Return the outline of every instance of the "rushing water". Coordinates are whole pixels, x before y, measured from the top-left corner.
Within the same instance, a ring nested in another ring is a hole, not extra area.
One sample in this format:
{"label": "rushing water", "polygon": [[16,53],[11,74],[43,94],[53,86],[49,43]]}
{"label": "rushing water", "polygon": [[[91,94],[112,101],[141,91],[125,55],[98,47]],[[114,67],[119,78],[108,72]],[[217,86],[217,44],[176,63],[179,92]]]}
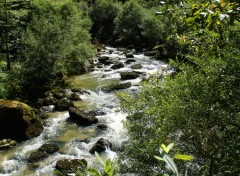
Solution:
{"label": "rushing water", "polygon": [[[67,120],[69,116],[68,112],[55,112],[49,113],[50,117],[44,121],[44,132],[39,136],[30,140],[23,142],[8,150],[0,151],[0,176],[14,176],[29,175],[38,176],[53,175],[53,171],[57,161],[61,159],[68,159],[85,158],[90,166],[95,164],[96,162],[95,156],[90,154],[89,150],[94,143],[100,138],[108,139],[113,144],[114,148],[118,148],[121,146],[122,142],[127,140],[127,132],[123,127],[123,121],[125,120],[126,114],[120,112],[116,112],[117,108],[118,100],[114,92],[105,93],[102,89],[113,82],[119,82],[120,80],[120,72],[125,71],[132,71],[131,65],[138,63],[142,65],[142,69],[135,69],[135,71],[142,72],[141,77],[133,80],[131,79],[132,87],[123,91],[136,92],[141,88],[140,83],[141,79],[154,74],[161,74],[164,69],[164,73],[171,70],[167,64],[159,61],[153,60],[148,57],[138,53],[134,53],[135,62],[128,64],[126,62],[124,68],[113,70],[108,66],[98,67],[96,66],[95,70],[84,75],[76,76],[69,78],[68,82],[71,88],[82,88],[88,90],[89,94],[83,94],[80,96],[83,101],[75,102],[75,106],[88,111],[95,110],[99,110],[105,114],[97,116],[99,120],[99,123],[107,125],[107,130],[100,130],[94,125],[87,127],[81,127],[73,123],[68,122]],[[60,151],[52,155],[40,162],[32,164],[27,163],[27,159],[32,152],[37,150],[42,145],[47,142],[54,143],[60,147]],[[115,48],[108,47],[99,53],[100,56],[109,56],[112,61],[120,61],[124,63],[127,59],[123,51],[120,51]],[[101,156],[105,158],[112,158],[116,157],[116,152],[107,149]],[[89,140],[89,142],[82,142],[85,140]],[[94,61],[97,62],[97,57]],[[127,81],[121,81],[122,82],[129,82]]]}

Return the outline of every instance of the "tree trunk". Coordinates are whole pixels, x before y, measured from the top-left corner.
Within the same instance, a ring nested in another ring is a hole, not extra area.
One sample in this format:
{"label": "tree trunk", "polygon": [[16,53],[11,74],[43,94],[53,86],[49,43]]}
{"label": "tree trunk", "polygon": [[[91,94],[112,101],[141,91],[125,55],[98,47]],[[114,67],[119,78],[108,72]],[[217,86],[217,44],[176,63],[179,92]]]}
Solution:
{"label": "tree trunk", "polygon": [[5,45],[6,53],[7,65],[7,69],[9,70],[11,69],[10,62],[9,50],[8,41],[8,28],[7,30],[8,26],[8,15],[7,4],[7,0],[5,0]]}

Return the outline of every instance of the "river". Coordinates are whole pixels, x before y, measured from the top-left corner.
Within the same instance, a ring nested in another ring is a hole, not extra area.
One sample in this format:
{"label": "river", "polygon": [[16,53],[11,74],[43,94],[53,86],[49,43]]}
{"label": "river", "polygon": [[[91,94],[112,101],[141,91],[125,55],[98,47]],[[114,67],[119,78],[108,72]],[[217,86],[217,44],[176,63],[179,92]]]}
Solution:
{"label": "river", "polygon": [[[94,166],[97,162],[95,156],[89,153],[89,150],[96,141],[101,138],[107,139],[109,141],[113,144],[113,150],[109,149],[102,153],[100,157],[107,158],[113,158],[117,157],[117,151],[123,142],[128,140],[127,130],[122,126],[127,114],[117,111],[119,102],[115,91],[109,92],[104,91],[102,89],[113,82],[120,82],[122,83],[131,81],[132,85],[130,88],[120,91],[126,91],[130,93],[137,93],[141,88],[140,80],[148,78],[147,76],[165,73],[171,70],[170,66],[163,62],[151,59],[143,54],[135,52],[135,50],[127,50],[107,47],[100,51],[97,57],[92,60],[96,63],[94,70],[83,75],[75,76],[68,78],[69,88],[65,90],[70,93],[72,88],[80,88],[85,89],[88,93],[79,95],[82,100],[75,103],[75,106],[86,111],[98,110],[102,113],[96,116],[99,120],[99,123],[107,126],[107,129],[104,130],[97,128],[97,125],[93,125],[86,127],[81,127],[68,121],[69,116],[68,112],[50,112],[48,113],[50,117],[44,121],[44,131],[40,136],[20,143],[16,146],[8,150],[0,151],[0,176],[17,176],[26,175],[39,176],[54,175],[53,172],[57,161],[61,159],[68,159],[85,158],[90,166]],[[56,144],[60,147],[60,151],[52,155],[40,162],[33,164],[29,164],[27,159],[32,152],[36,150],[45,143],[52,143]],[[120,61],[120,62],[124,63],[124,67],[119,69],[111,69],[112,64],[108,65],[98,65],[98,57],[102,57],[104,56],[109,57],[112,62]],[[120,80],[120,72],[124,72],[126,71],[136,71],[142,74],[138,78],[124,81]],[[133,53],[134,57],[131,62],[127,62],[126,52]],[[141,64],[142,68],[134,69],[130,67],[136,64]]]}

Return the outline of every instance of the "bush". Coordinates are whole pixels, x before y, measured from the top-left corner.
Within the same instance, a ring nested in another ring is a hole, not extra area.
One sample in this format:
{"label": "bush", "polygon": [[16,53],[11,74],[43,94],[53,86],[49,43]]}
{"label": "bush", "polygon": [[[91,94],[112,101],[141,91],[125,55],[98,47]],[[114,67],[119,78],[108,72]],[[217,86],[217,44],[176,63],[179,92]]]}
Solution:
{"label": "bush", "polygon": [[91,24],[90,20],[83,16],[81,12],[73,2],[67,0],[63,1],[39,1],[35,0],[33,4],[33,9],[31,12],[31,16],[32,20],[27,29],[23,39],[25,47],[23,58],[25,58],[23,66],[23,72],[22,77],[23,85],[27,92],[31,90],[38,90],[37,92],[45,91],[55,84],[58,79],[63,79],[58,75],[67,74],[76,74],[84,71],[84,64],[86,60],[94,55],[93,47],[90,42],[90,36],[88,30],[90,30]]}
{"label": "bush", "polygon": [[[221,12],[222,8],[215,8],[213,14],[209,13],[207,17],[203,18],[201,14],[202,10],[192,8],[198,13],[193,13],[193,17],[190,16],[187,20],[190,24],[193,30],[179,35],[174,39],[181,46],[187,45],[188,52],[186,54],[181,48],[177,48],[179,52],[192,62],[194,66],[189,64],[176,61],[170,63],[178,69],[178,73],[164,77],[160,79],[152,79],[144,84],[144,88],[140,94],[134,97],[128,95],[122,96],[122,107],[129,115],[126,122],[126,126],[129,130],[130,140],[123,155],[127,157],[125,166],[126,172],[135,172],[140,175],[155,175],[162,169],[157,167],[151,156],[156,152],[157,146],[163,142],[169,142],[174,141],[180,151],[191,153],[196,158],[190,167],[191,171],[187,172],[191,175],[236,175],[239,173],[240,141],[239,133],[240,127],[240,83],[240,62],[238,40],[235,39],[239,37],[239,21],[234,17],[235,13],[227,19],[221,21],[215,17],[226,11]],[[199,5],[200,8],[208,8],[209,3]],[[231,4],[225,4],[229,11]],[[195,5],[192,7],[199,7]]]}
{"label": "bush", "polygon": [[131,1],[127,1],[123,6],[123,8],[119,15],[117,17],[115,21],[116,26],[115,31],[115,32],[118,37],[118,41],[122,43],[127,45],[132,44],[137,46],[141,46],[143,40],[141,24],[142,24],[144,15],[145,13],[144,9],[138,2],[134,0],[129,0]]}
{"label": "bush", "polygon": [[118,14],[120,10],[120,6],[119,4],[114,2],[111,0],[97,0],[93,6],[92,7],[90,13],[90,17],[93,22],[93,25],[91,31],[93,33],[93,37],[98,39],[101,43],[102,42],[114,41],[114,34],[113,34],[115,27],[114,21]]}
{"label": "bush", "polygon": [[163,33],[165,29],[164,30],[163,26],[164,28],[163,23],[159,17],[155,16],[155,11],[149,9],[143,18],[142,25],[141,24],[143,40],[148,47],[151,47],[155,45],[159,42],[163,40]]}

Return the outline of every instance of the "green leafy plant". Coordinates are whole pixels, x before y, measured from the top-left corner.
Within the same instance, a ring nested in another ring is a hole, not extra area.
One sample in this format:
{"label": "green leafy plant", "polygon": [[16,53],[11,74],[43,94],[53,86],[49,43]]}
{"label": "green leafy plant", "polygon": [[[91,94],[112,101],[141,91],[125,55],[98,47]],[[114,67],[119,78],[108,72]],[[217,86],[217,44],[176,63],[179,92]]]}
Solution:
{"label": "green leafy plant", "polygon": [[95,155],[99,162],[102,166],[103,168],[103,172],[97,170],[93,168],[89,168],[87,172],[87,176],[116,176],[118,169],[118,160],[114,159],[116,160],[106,159],[108,160],[104,161],[102,159],[96,151],[95,154]]}
{"label": "green leafy plant", "polygon": [[167,164],[168,168],[170,168],[174,174],[178,176],[180,175],[178,169],[178,168],[175,162],[174,163],[174,159],[182,160],[187,161],[189,161],[193,159],[194,158],[189,155],[175,154],[172,159],[172,157],[170,157],[169,153],[172,148],[173,148],[174,144],[175,143],[171,143],[167,146],[164,145],[166,144],[161,144],[159,152],[160,152],[161,156],[162,157],[156,156],[154,156],[157,160],[162,161],[163,161]]}

